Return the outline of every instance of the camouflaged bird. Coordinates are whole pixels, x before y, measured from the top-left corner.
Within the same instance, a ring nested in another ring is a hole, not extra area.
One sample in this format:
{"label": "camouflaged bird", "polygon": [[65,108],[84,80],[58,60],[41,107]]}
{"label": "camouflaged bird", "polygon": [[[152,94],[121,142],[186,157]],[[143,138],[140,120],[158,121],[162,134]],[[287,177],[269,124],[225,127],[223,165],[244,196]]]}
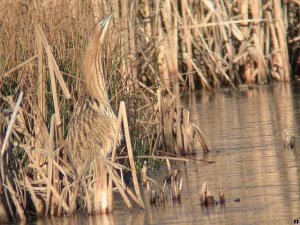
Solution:
{"label": "camouflaged bird", "polygon": [[96,26],[90,40],[84,56],[82,72],[83,72],[82,77],[83,93],[77,105],[72,119],[71,120],[68,133],[69,147],[71,155],[76,166],[81,165],[84,161],[93,159],[100,154],[107,156],[112,150],[114,137],[116,133],[116,124],[117,118],[109,102],[106,86],[102,70],[101,61],[101,51],[105,36],[112,16],[110,15],[103,18]]}

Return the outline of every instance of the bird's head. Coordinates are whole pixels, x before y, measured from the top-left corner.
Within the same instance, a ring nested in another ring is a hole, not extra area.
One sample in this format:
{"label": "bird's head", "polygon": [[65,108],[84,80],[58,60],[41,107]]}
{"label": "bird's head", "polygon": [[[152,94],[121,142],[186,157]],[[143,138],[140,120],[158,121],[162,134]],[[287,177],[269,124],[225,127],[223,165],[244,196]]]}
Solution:
{"label": "bird's head", "polygon": [[96,28],[100,35],[99,40],[100,43],[103,43],[105,37],[107,33],[110,22],[113,16],[113,13],[110,14],[100,19],[96,26]]}

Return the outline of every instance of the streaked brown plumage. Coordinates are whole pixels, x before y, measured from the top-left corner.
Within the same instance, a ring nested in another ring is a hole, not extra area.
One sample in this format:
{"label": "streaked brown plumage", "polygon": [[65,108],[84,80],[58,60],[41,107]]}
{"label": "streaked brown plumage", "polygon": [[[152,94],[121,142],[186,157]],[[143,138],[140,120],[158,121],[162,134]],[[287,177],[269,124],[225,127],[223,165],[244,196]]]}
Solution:
{"label": "streaked brown plumage", "polygon": [[102,48],[105,36],[107,32],[112,15],[110,15],[105,17],[97,24],[91,37],[86,51],[84,56],[82,72],[83,88],[83,95],[80,99],[78,104],[75,109],[74,115],[70,123],[68,134],[69,149],[74,163],[78,170],[82,164],[88,160],[91,161],[96,158],[97,155],[101,154],[105,156],[111,152],[113,144],[113,139],[116,132],[116,116],[111,107],[109,101],[106,87],[104,77],[102,73],[101,60]]}

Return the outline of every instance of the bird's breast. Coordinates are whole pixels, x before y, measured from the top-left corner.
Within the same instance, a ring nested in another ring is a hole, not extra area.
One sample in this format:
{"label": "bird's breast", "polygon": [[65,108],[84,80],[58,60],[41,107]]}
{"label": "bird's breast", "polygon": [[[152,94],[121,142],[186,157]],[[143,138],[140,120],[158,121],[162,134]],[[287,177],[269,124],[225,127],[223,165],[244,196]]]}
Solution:
{"label": "bird's breast", "polygon": [[[111,153],[114,143],[114,136],[117,130],[117,119],[115,114],[109,104],[103,104],[97,100],[85,99],[80,102],[76,108],[74,116],[72,119],[69,129],[68,137],[70,145],[70,152],[73,157],[75,162],[81,163],[85,160],[89,159],[91,160],[100,154],[106,156]],[[117,141],[120,142],[121,136],[120,134]]]}

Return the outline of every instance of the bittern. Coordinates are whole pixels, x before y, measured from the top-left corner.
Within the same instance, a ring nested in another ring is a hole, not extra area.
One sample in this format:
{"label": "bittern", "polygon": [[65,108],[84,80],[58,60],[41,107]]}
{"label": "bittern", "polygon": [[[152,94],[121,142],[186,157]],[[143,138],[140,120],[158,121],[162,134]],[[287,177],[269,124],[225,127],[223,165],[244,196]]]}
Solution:
{"label": "bittern", "polygon": [[108,204],[107,181],[105,165],[100,156],[106,157],[111,153],[114,142],[114,138],[116,134],[117,119],[109,101],[101,60],[103,53],[103,48],[106,35],[108,31],[112,13],[102,19],[97,23],[91,36],[84,56],[82,68],[82,78],[83,92],[75,109],[74,114],[70,122],[68,134],[69,149],[72,160],[78,173],[84,163],[91,167],[95,161],[96,163],[94,174],[95,180],[94,187],[93,210],[95,213],[107,211]]}

